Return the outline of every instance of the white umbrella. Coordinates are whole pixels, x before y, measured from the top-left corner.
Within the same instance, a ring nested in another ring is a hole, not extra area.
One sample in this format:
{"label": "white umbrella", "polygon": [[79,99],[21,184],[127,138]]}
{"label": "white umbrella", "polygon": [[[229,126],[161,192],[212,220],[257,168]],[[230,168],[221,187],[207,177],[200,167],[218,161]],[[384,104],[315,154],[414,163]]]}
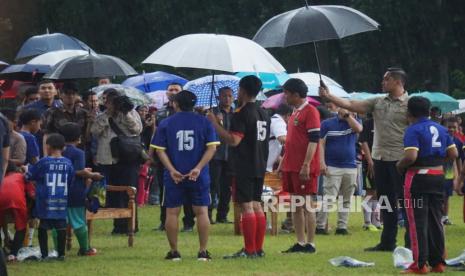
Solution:
{"label": "white umbrella", "polygon": [[[319,96],[318,89],[320,85],[320,78],[318,73],[308,72],[304,73],[296,73],[288,75],[292,78],[297,78],[302,80],[307,85],[308,89],[307,96]],[[342,86],[335,81],[328,77],[323,75],[321,75],[323,81],[327,86],[333,95],[345,98],[349,98],[350,96],[342,87]]]}
{"label": "white umbrella", "polygon": [[159,90],[155,91],[147,93],[146,94],[152,101],[152,105],[156,107],[157,109],[161,109],[169,100],[167,95],[166,94],[167,91],[165,90]]}
{"label": "white umbrella", "polygon": [[195,68],[220,71],[233,72],[238,72],[242,71],[251,72],[259,72],[280,73],[285,71],[284,67],[266,50],[261,46],[251,40],[237,36],[208,34],[189,34],[174,39],[168,42],[159,48],[141,63],[158,64],[179,67]]}
{"label": "white umbrella", "polygon": [[59,50],[57,51],[53,51],[42,54],[30,60],[27,64],[42,65],[48,65],[52,67],[56,64],[65,59],[76,56],[84,55],[88,54],[88,51],[80,50]]}

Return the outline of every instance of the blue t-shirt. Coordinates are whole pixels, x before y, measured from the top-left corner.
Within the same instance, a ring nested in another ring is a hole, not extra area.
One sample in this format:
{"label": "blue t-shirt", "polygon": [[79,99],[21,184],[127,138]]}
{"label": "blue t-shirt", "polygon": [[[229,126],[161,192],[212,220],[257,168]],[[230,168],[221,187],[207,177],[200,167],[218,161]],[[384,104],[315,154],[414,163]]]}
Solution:
{"label": "blue t-shirt", "polygon": [[58,158],[50,157],[43,157],[39,162],[34,165],[30,165],[27,175],[27,179],[30,181],[35,181],[36,185],[35,216],[40,219],[66,219],[67,213],[68,189],[74,178],[74,170],[70,160],[63,157]]}
{"label": "blue t-shirt", "polygon": [[[81,177],[75,176],[73,181],[70,183],[68,193],[68,207],[81,207],[85,206],[86,191],[85,180]],[[85,169],[85,155],[84,151],[78,148],[73,145],[67,145],[63,152],[63,156],[69,159],[71,162],[75,171],[75,172],[80,171]]]}
{"label": "blue t-shirt", "polygon": [[37,109],[42,116],[48,109],[53,107],[57,108],[61,108],[63,105],[61,101],[59,100],[53,100],[52,105],[50,106],[46,105],[44,101],[39,100],[34,102],[33,102],[25,106],[24,105],[24,109]]}
{"label": "blue t-shirt", "polygon": [[323,121],[320,128],[320,138],[325,140],[325,159],[326,165],[339,168],[356,168],[356,151],[357,135],[345,120],[342,120],[337,116]]}
{"label": "blue t-shirt", "polygon": [[19,131],[25,139],[27,148],[26,151],[26,161],[25,159],[26,164],[32,164],[32,158],[36,157],[38,159],[40,155],[38,142],[37,141],[36,137],[32,134],[28,132],[23,131]]}
{"label": "blue t-shirt", "polygon": [[[191,112],[178,112],[162,121],[157,129],[151,145],[152,148],[166,150],[172,164],[181,174],[187,174],[198,164],[206,150],[207,145],[220,144],[215,131],[212,125],[204,116]],[[198,179],[207,179],[202,176],[209,176],[208,164],[202,170]]]}
{"label": "blue t-shirt", "polygon": [[421,118],[415,123],[408,127],[405,132],[404,139],[404,144],[405,150],[412,149],[419,151],[417,159],[424,158],[445,158],[447,154],[447,149],[455,146],[453,139],[448,133],[446,128],[435,122],[426,118]]}

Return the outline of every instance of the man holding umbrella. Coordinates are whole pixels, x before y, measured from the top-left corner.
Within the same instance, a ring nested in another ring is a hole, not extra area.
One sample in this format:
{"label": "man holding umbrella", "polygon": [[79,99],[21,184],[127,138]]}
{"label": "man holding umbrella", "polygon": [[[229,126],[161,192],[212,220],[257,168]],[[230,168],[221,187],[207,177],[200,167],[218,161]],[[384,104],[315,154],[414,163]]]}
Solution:
{"label": "man holding umbrella", "polygon": [[[324,98],[332,102],[338,106],[357,113],[372,113],[374,121],[374,138],[372,154],[372,158],[374,161],[374,175],[377,188],[377,194],[380,199],[384,198],[384,202],[389,204],[388,208],[382,208],[381,213],[384,222],[384,226],[380,243],[376,246],[365,249],[367,251],[392,251],[396,246],[398,207],[398,198],[402,196],[402,176],[396,171],[396,163],[403,157],[403,139],[405,130],[408,125],[407,112],[408,93],[405,91],[404,87],[406,80],[406,72],[400,68],[389,68],[383,77],[382,86],[383,91],[389,94],[384,97],[376,97],[362,101],[352,101],[345,99],[339,98],[331,94],[327,87],[323,83],[319,91],[320,97]],[[405,238],[406,247],[409,247],[408,234]]]}

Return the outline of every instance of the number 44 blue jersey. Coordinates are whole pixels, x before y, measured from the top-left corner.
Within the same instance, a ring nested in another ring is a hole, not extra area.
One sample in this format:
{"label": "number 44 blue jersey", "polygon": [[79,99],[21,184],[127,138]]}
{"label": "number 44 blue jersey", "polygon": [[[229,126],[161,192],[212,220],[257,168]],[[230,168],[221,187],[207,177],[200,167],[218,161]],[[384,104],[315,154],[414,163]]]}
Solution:
{"label": "number 44 blue jersey", "polygon": [[74,170],[71,161],[68,159],[63,157],[59,158],[49,157],[43,157],[38,163],[30,166],[27,175],[27,179],[36,183],[36,192],[35,217],[42,219],[66,219],[67,213],[66,213],[68,194],[68,189],[74,178]]}
{"label": "number 44 blue jersey", "polygon": [[[172,164],[181,174],[187,174],[198,164],[206,150],[207,145],[216,145],[220,144],[215,131],[211,123],[204,116],[191,112],[179,112],[162,121],[157,129],[153,140],[150,146],[156,149],[166,150]],[[201,173],[208,173],[208,166],[205,166]]]}

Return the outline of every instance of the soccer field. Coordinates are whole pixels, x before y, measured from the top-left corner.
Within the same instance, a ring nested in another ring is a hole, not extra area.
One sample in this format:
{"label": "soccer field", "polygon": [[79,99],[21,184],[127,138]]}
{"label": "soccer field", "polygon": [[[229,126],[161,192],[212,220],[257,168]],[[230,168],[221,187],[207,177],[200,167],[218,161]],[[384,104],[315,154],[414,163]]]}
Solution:
{"label": "soccer field", "polygon": [[[134,248],[127,248],[127,236],[110,236],[111,221],[95,221],[93,244],[100,253],[94,257],[77,257],[77,240],[73,240],[73,249],[67,252],[66,261],[13,263],[8,265],[10,275],[123,275],[333,275],[337,274],[352,275],[389,275],[398,274],[400,270],[393,267],[392,253],[363,253],[363,247],[376,245],[380,233],[362,231],[362,213],[351,214],[349,231],[352,235],[346,236],[316,236],[317,254],[298,254],[284,255],[279,252],[287,248],[295,242],[294,234],[280,234],[275,237],[267,236],[265,240],[265,251],[267,255],[264,259],[246,260],[223,260],[221,256],[237,251],[242,245],[242,237],[232,235],[232,225],[211,225],[209,249],[214,259],[209,263],[196,261],[198,242],[196,232],[179,234],[179,246],[182,257],[182,262],[170,262],[163,259],[168,250],[168,246],[164,233],[151,230],[158,222],[159,207],[145,207],[139,209],[140,232],[136,235]],[[451,201],[450,217],[454,224],[446,228],[446,240],[448,257],[457,257],[465,248],[465,225],[462,219],[462,197],[454,196]],[[327,260],[337,256],[350,256],[363,261],[375,262],[375,266],[368,268],[335,268]],[[336,218],[335,214],[330,214],[330,225],[334,232]],[[402,246],[404,229],[400,229],[397,243]],[[458,275],[464,272],[453,272],[450,268],[448,271]],[[39,244],[35,238],[34,245]]]}

